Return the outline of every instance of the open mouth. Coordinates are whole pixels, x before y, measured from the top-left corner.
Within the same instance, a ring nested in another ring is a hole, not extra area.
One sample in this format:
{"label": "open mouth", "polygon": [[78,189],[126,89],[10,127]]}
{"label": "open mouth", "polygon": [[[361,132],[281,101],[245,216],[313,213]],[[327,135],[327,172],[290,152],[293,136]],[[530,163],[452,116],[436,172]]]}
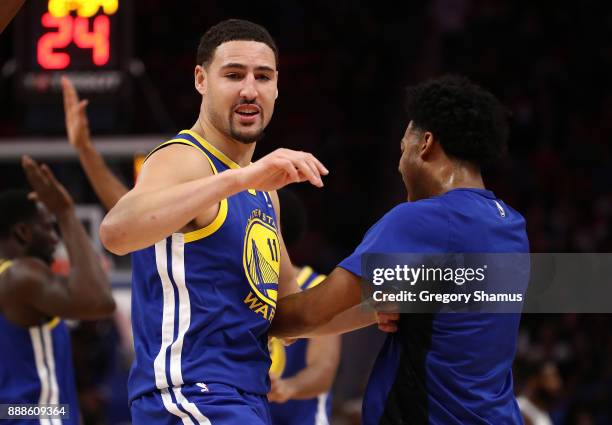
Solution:
{"label": "open mouth", "polygon": [[260,108],[256,105],[250,104],[245,105],[241,105],[235,108],[234,112],[242,118],[246,120],[252,120],[260,114]]}

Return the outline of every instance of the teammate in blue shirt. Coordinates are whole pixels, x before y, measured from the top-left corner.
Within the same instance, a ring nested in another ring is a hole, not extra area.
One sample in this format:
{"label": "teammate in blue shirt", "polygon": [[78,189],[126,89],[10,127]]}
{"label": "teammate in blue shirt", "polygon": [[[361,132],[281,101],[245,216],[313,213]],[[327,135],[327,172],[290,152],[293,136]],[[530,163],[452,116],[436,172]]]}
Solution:
{"label": "teammate in blue shirt", "polygon": [[[401,142],[399,169],[407,191],[408,202],[398,205],[382,217],[366,234],[354,253],[340,263],[323,283],[310,290],[280,300],[271,333],[280,337],[342,331],[363,325],[371,313],[361,313],[360,300],[361,256],[366,253],[527,253],[529,249],[523,217],[485,188],[481,174],[482,165],[500,156],[504,150],[508,133],[505,115],[497,100],[490,93],[462,78],[442,77],[410,88],[407,93],[408,126]],[[374,366],[364,399],[363,424],[429,424],[444,425],[477,424],[521,424],[522,420],[513,392],[511,365],[515,354],[520,314],[454,314],[401,314],[396,333],[389,335]],[[516,288],[525,289],[527,282],[524,273],[518,273]],[[394,323],[382,324],[385,330],[394,330]]]}
{"label": "teammate in blue shirt", "polygon": [[[53,419],[40,418],[40,423],[56,424],[60,423],[79,424],[80,418],[73,369],[69,332],[62,318],[75,319],[97,319],[112,316],[115,306],[110,287],[97,255],[82,225],[76,216],[72,199],[46,166],[40,166],[27,157],[22,160],[27,177],[44,209],[30,198],[25,190],[6,191],[0,194],[0,346],[4,348],[0,353],[0,403],[16,407],[23,404],[46,405],[60,409],[59,404],[67,404],[69,409]],[[50,266],[58,239],[53,229],[52,214],[57,222],[71,262],[70,274],[67,280],[51,274]],[[14,415],[8,418],[7,424],[28,424],[31,420]]]}
{"label": "teammate in blue shirt", "polygon": [[277,48],[269,33],[258,25],[242,20],[226,20],[209,29],[200,40],[194,76],[195,89],[202,95],[201,109],[196,123],[156,149],[147,157],[134,188],[121,198],[104,219],[100,231],[102,242],[111,251],[119,255],[133,253],[132,319],[136,357],[129,379],[128,386],[133,423],[153,424],[269,424],[270,416],[266,396],[270,389],[269,372],[268,329],[275,313],[277,299],[298,290],[289,258],[279,231],[280,215],[276,190],[290,183],[307,181],[318,187],[322,186],[321,176],[327,174],[325,167],[310,153],[279,149],[251,164],[255,146],[272,116],[277,95]]}

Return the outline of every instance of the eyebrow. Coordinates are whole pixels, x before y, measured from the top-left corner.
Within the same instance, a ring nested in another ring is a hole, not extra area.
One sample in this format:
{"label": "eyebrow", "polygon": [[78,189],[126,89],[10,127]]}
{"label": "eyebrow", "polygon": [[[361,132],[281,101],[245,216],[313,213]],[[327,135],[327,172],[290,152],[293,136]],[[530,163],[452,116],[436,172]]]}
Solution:
{"label": "eyebrow", "polygon": [[[236,68],[246,70],[247,66],[244,65],[239,63],[229,63],[222,66],[221,69],[234,68]],[[268,66],[257,66],[256,68],[255,66],[255,71],[275,72],[275,69],[272,68]]]}

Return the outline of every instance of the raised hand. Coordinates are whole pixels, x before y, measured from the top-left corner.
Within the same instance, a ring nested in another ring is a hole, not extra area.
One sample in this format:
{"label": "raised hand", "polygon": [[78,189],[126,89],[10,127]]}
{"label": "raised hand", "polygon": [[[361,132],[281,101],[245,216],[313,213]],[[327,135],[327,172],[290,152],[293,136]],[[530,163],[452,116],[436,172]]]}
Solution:
{"label": "raised hand", "polygon": [[308,181],[316,187],[322,187],[323,183],[321,177],[330,173],[319,160],[309,153],[280,148],[241,170],[244,186],[253,189],[265,191],[277,190],[289,184],[294,183]]}
{"label": "raised hand", "polygon": [[66,128],[69,142],[77,151],[90,141],[90,133],[88,120],[86,112],[88,101],[79,99],[78,94],[72,82],[67,77],[63,76],[61,80],[64,107]]}
{"label": "raised hand", "polygon": [[27,156],[22,156],[22,166],[25,172],[28,182],[36,194],[36,198],[45,205],[49,212],[57,216],[72,210],[74,206],[74,202],[62,184],[58,182],[46,164],[40,165],[31,158]]}

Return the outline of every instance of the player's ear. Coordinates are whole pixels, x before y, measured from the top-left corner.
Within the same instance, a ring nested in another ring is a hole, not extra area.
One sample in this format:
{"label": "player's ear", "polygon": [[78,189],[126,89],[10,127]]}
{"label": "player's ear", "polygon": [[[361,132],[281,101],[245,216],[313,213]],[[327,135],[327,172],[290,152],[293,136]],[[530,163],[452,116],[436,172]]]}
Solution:
{"label": "player's ear", "polygon": [[194,84],[196,89],[202,96],[206,95],[207,87],[207,80],[203,66],[197,64],[194,71]]}
{"label": "player's ear", "polygon": [[24,246],[28,244],[32,237],[32,233],[31,229],[29,225],[23,222],[19,222],[14,225],[13,230],[13,234],[18,243]]}
{"label": "player's ear", "polygon": [[275,94],[275,101],[278,97],[278,93],[279,95],[278,89],[277,87]]}
{"label": "player's ear", "polygon": [[434,147],[434,142],[435,142],[432,132],[425,131],[422,135],[421,144],[419,152],[420,157],[424,159],[429,156],[432,152]]}

